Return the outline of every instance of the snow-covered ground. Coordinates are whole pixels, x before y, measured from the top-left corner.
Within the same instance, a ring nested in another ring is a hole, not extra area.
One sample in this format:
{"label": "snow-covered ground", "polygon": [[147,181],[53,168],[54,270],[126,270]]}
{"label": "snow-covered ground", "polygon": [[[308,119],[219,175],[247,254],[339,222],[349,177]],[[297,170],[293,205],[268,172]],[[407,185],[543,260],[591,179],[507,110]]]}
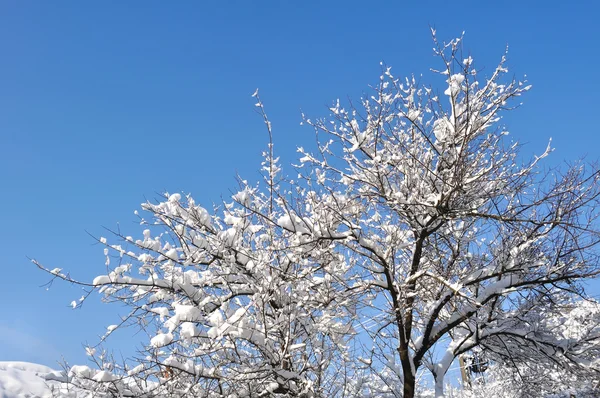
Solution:
{"label": "snow-covered ground", "polygon": [[61,380],[65,380],[65,376],[61,371],[57,371],[46,366],[24,362],[4,362],[0,361],[0,398],[48,398],[52,397],[52,388],[58,389]]}

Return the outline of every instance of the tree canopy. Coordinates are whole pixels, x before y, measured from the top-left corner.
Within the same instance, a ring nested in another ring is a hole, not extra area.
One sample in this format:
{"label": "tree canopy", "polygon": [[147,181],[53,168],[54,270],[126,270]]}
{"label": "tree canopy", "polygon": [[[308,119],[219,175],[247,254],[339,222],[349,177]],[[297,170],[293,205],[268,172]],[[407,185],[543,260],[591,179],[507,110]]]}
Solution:
{"label": "tree canopy", "polygon": [[210,211],[198,205],[190,195],[166,194],[161,201],[144,203],[140,219],[144,229],[140,237],[131,237],[114,230],[112,237],[98,239],[105,247],[107,273],[86,284],[35,262],[55,277],[78,283],[102,294],[106,300],[123,302],[131,311],[116,328],[135,324],[149,335],[138,357],[121,364],[105,353],[89,349],[99,369],[79,365],[71,368],[72,383],[100,396],[251,397],[415,397],[426,387],[424,374],[430,375],[436,397],[444,397],[444,378],[456,357],[476,349],[500,364],[520,372],[525,364],[558,368],[570,375],[595,373],[598,365],[598,329],[594,319],[578,332],[562,329],[564,314],[586,302],[582,282],[600,272],[597,254],[599,178],[597,167],[578,163],[566,168],[547,170],[542,164],[552,150],[550,145],[528,161],[500,123],[501,113],[512,110],[530,86],[509,76],[504,55],[495,70],[483,77],[471,56],[463,56],[461,38],[443,44],[434,39],[439,68],[431,72],[447,81],[444,87],[424,85],[417,77],[397,78],[385,64],[379,79],[357,103],[334,102],[327,118],[303,120],[318,136],[316,150],[298,149],[300,160],[284,169],[273,146],[272,128],[257,91],[254,96],[271,138],[262,163],[263,182],[253,183],[240,179],[238,193]]}

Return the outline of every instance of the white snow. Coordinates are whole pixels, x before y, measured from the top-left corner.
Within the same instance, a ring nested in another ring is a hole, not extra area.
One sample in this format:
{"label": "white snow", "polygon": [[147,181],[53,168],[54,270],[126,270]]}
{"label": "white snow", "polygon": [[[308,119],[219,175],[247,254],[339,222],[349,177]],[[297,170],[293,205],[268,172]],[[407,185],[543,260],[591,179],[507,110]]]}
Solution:
{"label": "white snow", "polygon": [[181,195],[179,193],[175,193],[175,194],[170,195],[168,199],[169,202],[179,202],[181,199]]}
{"label": "white snow", "polygon": [[0,362],[0,398],[20,398],[31,397],[48,398],[52,397],[51,387],[60,384],[59,380],[65,376],[60,372],[52,369],[46,366],[24,362]]}
{"label": "white snow", "polygon": [[106,371],[99,371],[93,378],[93,380],[100,382],[105,382],[114,380],[114,377],[110,372]]}
{"label": "white snow", "polygon": [[83,365],[76,365],[71,367],[69,374],[72,375],[78,376],[84,378],[90,378],[93,376],[93,372],[91,368],[87,366]]}
{"label": "white snow", "polygon": [[109,277],[105,275],[100,275],[102,276],[98,276],[93,280],[92,284],[95,286],[103,285],[106,284],[110,283],[110,279]]}
{"label": "white snow", "polygon": [[166,333],[164,334],[159,334],[153,337],[150,341],[151,345],[158,348],[163,347],[171,343],[173,339],[173,335],[170,333]]}

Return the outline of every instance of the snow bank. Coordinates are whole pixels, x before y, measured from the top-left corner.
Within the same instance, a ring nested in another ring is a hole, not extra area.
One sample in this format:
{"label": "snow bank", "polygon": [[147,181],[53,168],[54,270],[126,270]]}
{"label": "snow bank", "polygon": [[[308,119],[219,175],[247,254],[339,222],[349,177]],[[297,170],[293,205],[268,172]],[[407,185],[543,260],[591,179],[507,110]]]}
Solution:
{"label": "snow bank", "polygon": [[24,362],[4,362],[0,361],[0,398],[52,398],[51,387],[60,383],[62,372],[50,368],[46,366]]}

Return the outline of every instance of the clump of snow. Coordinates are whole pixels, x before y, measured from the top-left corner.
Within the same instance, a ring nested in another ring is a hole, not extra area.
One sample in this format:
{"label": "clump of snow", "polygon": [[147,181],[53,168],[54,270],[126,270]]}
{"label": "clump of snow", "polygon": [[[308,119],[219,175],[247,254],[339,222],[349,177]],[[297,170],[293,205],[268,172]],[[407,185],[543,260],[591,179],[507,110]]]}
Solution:
{"label": "clump of snow", "polygon": [[109,277],[105,275],[100,275],[102,276],[98,276],[93,280],[92,284],[95,286],[97,286],[110,283],[110,279]]}
{"label": "clump of snow", "polygon": [[463,74],[454,74],[449,78],[448,82],[449,84],[448,89],[445,90],[444,94],[448,96],[455,96],[459,93],[461,89],[461,85],[463,82],[465,78]]}
{"label": "clump of snow", "polygon": [[104,382],[113,381],[114,379],[114,377],[110,372],[106,371],[101,371],[94,375],[93,380],[97,381],[98,382]]}
{"label": "clump of snow", "polygon": [[168,333],[164,334],[159,334],[153,337],[150,341],[151,345],[158,348],[163,347],[169,344],[170,344],[173,339],[173,335],[171,333]]}
{"label": "clump of snow", "polygon": [[91,378],[93,374],[93,373],[92,369],[87,366],[83,365],[76,365],[71,367],[70,371],[70,375],[78,376],[84,378]]}

